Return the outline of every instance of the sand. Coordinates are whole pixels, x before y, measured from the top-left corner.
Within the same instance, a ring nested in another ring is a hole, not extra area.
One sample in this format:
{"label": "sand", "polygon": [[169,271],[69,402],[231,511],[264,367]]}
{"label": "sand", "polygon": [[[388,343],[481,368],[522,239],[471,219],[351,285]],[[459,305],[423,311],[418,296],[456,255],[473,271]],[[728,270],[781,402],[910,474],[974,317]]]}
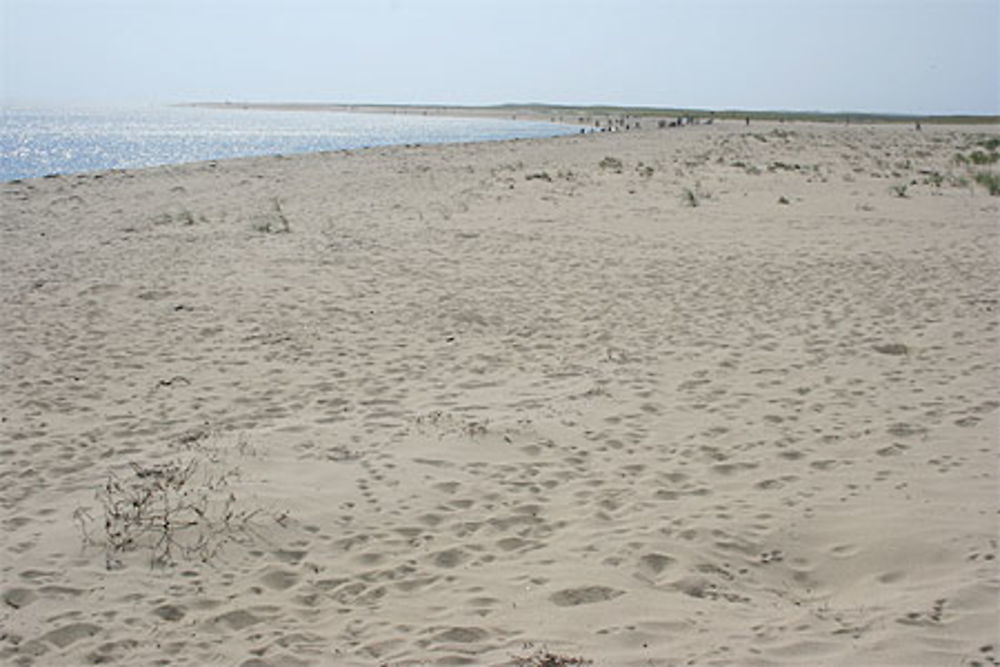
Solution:
{"label": "sand", "polygon": [[0,255],[0,467],[2,504],[0,662],[12,665],[508,665],[541,663],[546,652],[611,665],[983,665],[1000,661],[998,598],[998,199],[969,179],[979,169],[954,162],[997,128],[718,123],[707,126],[481,144],[389,148],[56,177],[3,184]]}

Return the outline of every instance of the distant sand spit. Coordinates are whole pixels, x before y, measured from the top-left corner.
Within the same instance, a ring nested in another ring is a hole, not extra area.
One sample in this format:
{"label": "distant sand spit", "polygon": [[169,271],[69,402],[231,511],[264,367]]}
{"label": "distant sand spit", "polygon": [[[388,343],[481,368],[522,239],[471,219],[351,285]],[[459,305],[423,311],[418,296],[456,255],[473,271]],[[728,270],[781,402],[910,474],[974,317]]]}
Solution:
{"label": "distant sand spit", "polygon": [[604,665],[986,665],[1000,661],[997,560],[1000,392],[998,203],[980,183],[998,167],[955,158],[990,151],[996,128],[717,123],[705,126],[482,144],[387,148],[58,177],[3,184],[0,256],[0,500],[2,504],[0,662],[13,665],[533,665],[547,652]]}

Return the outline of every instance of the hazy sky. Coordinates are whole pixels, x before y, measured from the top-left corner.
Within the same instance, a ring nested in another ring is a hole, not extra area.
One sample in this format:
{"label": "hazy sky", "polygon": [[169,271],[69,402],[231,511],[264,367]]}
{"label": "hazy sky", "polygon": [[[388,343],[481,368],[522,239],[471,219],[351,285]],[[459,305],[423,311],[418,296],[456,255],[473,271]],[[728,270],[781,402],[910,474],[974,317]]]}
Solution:
{"label": "hazy sky", "polygon": [[276,101],[488,104],[510,102],[641,105],[678,107],[880,111],[926,113],[1000,113],[1000,0],[217,0],[0,0],[0,83],[4,104],[90,102]]}

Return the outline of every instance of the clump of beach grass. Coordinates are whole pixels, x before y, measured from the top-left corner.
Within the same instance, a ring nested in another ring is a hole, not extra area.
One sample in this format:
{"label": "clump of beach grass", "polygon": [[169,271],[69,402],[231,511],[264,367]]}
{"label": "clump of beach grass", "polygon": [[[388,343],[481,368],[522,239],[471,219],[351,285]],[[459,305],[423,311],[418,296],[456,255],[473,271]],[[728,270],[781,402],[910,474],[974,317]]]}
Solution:
{"label": "clump of beach grass", "polygon": [[651,178],[655,171],[653,167],[644,164],[640,162],[636,168],[636,172],[643,178]]}
{"label": "clump of beach grass", "polygon": [[998,150],[1000,147],[1000,137],[992,137],[979,142],[978,141],[978,145],[982,147],[991,152]]}
{"label": "clump of beach grass", "polygon": [[935,171],[926,172],[926,176],[924,180],[924,183],[940,188],[944,181],[944,177],[939,172]]}
{"label": "clump of beach grass", "polygon": [[512,656],[515,665],[519,667],[571,667],[594,664],[593,661],[585,658],[558,654],[545,650],[540,650],[528,656]]}
{"label": "clump of beach grass", "polygon": [[548,182],[552,182],[552,178],[547,172],[543,171],[542,172],[530,173],[525,176],[525,180],[542,180]]}
{"label": "clump of beach grass", "polygon": [[291,231],[289,222],[283,211],[278,198],[273,198],[271,202],[271,210],[252,218],[251,227],[256,232],[271,234],[288,233]]}
{"label": "clump of beach grass", "polygon": [[974,178],[976,182],[986,188],[988,192],[991,196],[1000,196],[1000,176],[996,173],[988,171],[980,171],[975,174]]}
{"label": "clump of beach grass", "polygon": [[800,170],[800,164],[791,164],[780,161],[776,161],[769,164],[767,168],[769,172],[782,171],[796,171]]}
{"label": "clump of beach grass", "polygon": [[970,163],[977,165],[984,165],[993,164],[1000,160],[1000,153],[994,152],[996,151],[985,152],[981,150],[975,150],[967,156]]}
{"label": "clump of beach grass", "polygon": [[615,173],[622,173],[624,167],[623,162],[619,159],[608,155],[599,162],[599,167],[602,169],[611,171]]}

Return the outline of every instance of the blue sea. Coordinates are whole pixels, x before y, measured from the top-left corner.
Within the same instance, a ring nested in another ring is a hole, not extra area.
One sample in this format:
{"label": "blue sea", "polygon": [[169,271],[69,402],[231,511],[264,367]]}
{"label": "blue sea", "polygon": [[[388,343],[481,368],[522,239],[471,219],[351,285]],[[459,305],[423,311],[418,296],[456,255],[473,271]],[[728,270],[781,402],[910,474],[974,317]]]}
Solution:
{"label": "blue sea", "polygon": [[561,124],[480,118],[473,119],[401,114],[371,114],[316,111],[285,111],[172,107],[122,109],[3,109],[0,130],[0,181],[40,176],[119,168],[137,168],[215,159],[324,151],[386,145],[466,142],[554,136],[578,132],[578,128]]}

